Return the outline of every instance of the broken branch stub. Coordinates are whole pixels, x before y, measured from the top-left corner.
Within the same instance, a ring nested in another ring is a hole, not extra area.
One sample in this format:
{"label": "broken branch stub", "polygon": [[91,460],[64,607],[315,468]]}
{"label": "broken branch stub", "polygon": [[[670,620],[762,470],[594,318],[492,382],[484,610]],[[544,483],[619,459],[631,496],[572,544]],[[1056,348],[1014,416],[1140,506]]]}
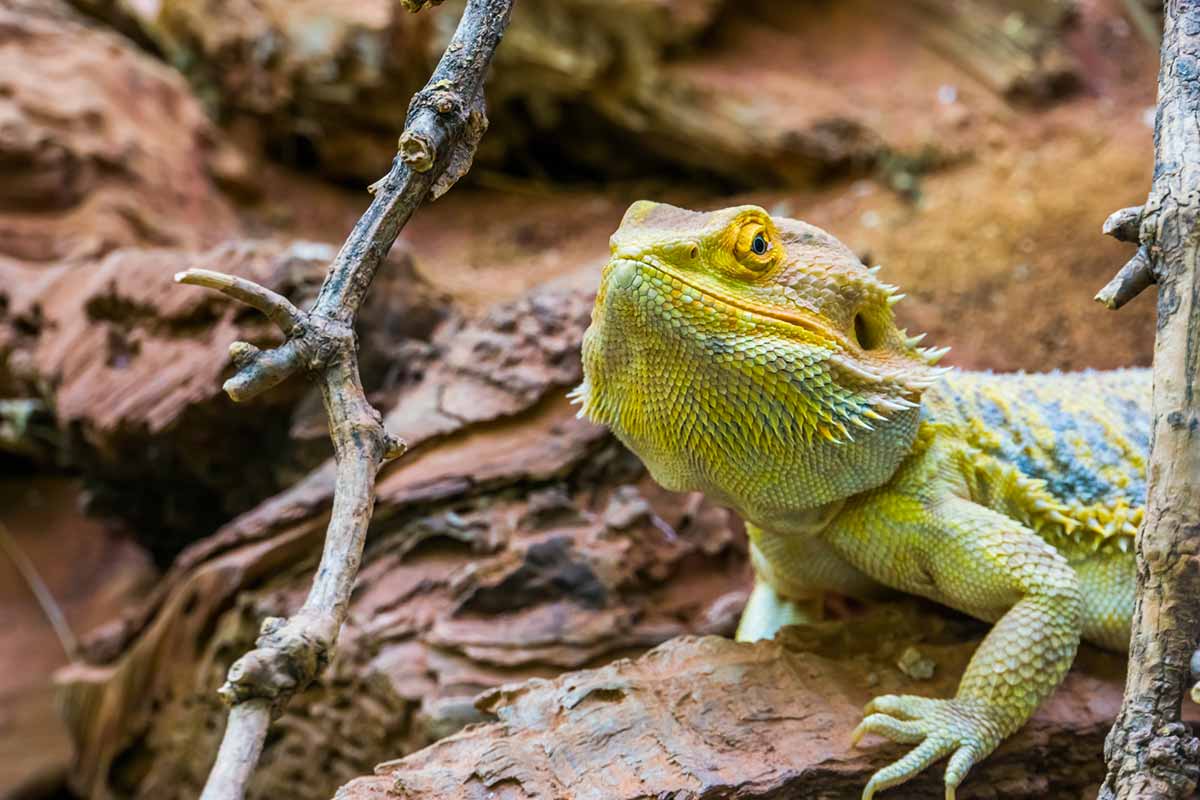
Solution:
{"label": "broken branch stub", "polygon": [[[385,430],[380,413],[367,401],[359,373],[354,323],[377,270],[404,225],[422,202],[445,191],[468,170],[486,123],[483,88],[490,62],[508,23],[512,0],[468,0],[457,29],[426,87],[411,102],[399,151],[386,177],[372,185],[374,199],[339,251],[311,308],[303,312],[279,294],[247,280],[207,270],[188,270],[175,276],[178,282],[215,289],[266,314],[287,337],[281,346],[264,351],[242,341],[231,344],[230,355],[238,371],[223,386],[234,401],[250,399],[303,370],[320,383],[335,453],[336,477],[334,498],[321,559],[303,608],[287,619],[271,618],[264,621],[256,647],[233,664],[219,693],[232,707],[220,748],[201,800],[241,800],[261,752],[271,717],[280,713],[293,694],[310,684],[328,664],[346,613],[375,499],[374,482],[381,464],[404,453],[405,443]],[[437,2],[405,2],[414,11]]]}
{"label": "broken branch stub", "polygon": [[1140,246],[1133,257],[1122,267],[1110,282],[1097,293],[1095,299],[1111,310],[1119,309],[1155,282],[1150,251],[1146,246]]}
{"label": "broken branch stub", "polygon": [[1127,243],[1138,243],[1140,239],[1140,232],[1143,215],[1143,206],[1133,206],[1124,208],[1112,213],[1106,220],[1102,229],[1103,234]]}
{"label": "broken branch stub", "polygon": [[1110,309],[1116,310],[1130,301],[1155,282],[1151,250],[1155,229],[1155,216],[1146,212],[1145,206],[1134,206],[1121,209],[1110,215],[1103,225],[1102,232],[1120,241],[1139,245],[1135,254],[1097,294],[1095,299]]}

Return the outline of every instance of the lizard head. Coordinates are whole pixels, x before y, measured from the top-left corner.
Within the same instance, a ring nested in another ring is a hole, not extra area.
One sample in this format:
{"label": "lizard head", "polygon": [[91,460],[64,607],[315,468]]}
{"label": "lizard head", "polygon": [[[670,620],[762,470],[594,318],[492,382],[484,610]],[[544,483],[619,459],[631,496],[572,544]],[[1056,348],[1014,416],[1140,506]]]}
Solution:
{"label": "lizard head", "polygon": [[584,415],[609,427],[643,459],[656,479],[671,489],[699,489],[713,493],[753,518],[752,486],[775,479],[808,486],[758,516],[827,503],[884,482],[908,451],[915,435],[920,394],[942,371],[933,365],[944,351],[924,349],[895,324],[892,306],[901,296],[835,238],[810,224],[772,216],[757,206],[741,206],[703,214],[643,200],[631,206],[611,240],[611,258],[604,269],[583,351],[584,381],[575,393]]}

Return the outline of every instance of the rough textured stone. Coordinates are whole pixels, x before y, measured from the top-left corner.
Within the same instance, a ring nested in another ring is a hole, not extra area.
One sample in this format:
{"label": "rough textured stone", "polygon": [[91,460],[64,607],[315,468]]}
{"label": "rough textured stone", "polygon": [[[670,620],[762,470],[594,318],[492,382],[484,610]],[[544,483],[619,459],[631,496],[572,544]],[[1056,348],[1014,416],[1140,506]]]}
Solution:
{"label": "rough textured stone", "polygon": [[[0,264],[0,389],[9,396],[39,399],[56,420],[61,461],[81,468],[91,493],[91,510],[126,520],[160,559],[169,559],[186,543],[305,473],[329,453],[318,393],[300,378],[254,402],[238,407],[223,394],[220,384],[234,372],[227,346],[239,338],[264,348],[279,343],[279,334],[261,315],[215,293],[173,283],[175,272],[192,267],[219,270],[256,280],[303,304],[314,296],[334,251],[324,244],[238,240],[204,252],[123,248],[95,262],[82,261],[37,268]],[[413,377],[391,365],[417,371],[434,348],[431,337],[450,312],[445,302],[417,278],[403,250],[397,250],[364,310],[359,327],[363,345],[363,371],[368,388],[394,392]]]}
{"label": "rough textured stone", "polygon": [[[679,637],[634,660],[619,660],[600,668],[506,685],[480,695],[475,706],[495,721],[468,728],[406,758],[378,765],[375,775],[351,782],[336,793],[337,800],[372,800],[376,798],[502,800],[567,796],[584,800],[631,800],[649,797],[696,798],[856,798],[872,772],[901,756],[907,748],[869,738],[856,750],[848,739],[868,699],[882,693],[909,693],[949,697],[978,640],[980,625],[918,606],[884,607],[850,620],[784,630],[776,641],[742,644],[715,637]],[[1121,659],[1087,648],[1062,687],[1018,734],[972,771],[958,793],[961,798],[1081,798],[1093,791],[1103,774],[1102,741],[1121,700]],[[937,666],[932,680],[913,680],[896,667],[897,656],[916,641]],[[933,768],[895,793],[897,797],[942,797],[941,775]]]}
{"label": "rough textured stone", "polygon": [[[965,141],[962,115],[935,100],[949,64],[971,79],[957,90],[987,114],[1003,114],[1008,102],[1022,97],[1046,102],[1079,86],[1079,67],[1060,35],[1074,4],[1025,0],[928,1],[880,6],[867,0],[826,6],[711,0],[634,0],[615,6],[590,0],[527,0],[516,5],[511,26],[498,53],[489,92],[492,126],[479,155],[480,164],[537,176],[630,177],[653,173],[700,175],[745,188],[785,182],[809,183],[835,172],[870,167],[891,152],[921,169],[959,155]],[[374,179],[393,153],[412,92],[422,85],[462,9],[461,0],[412,16],[395,0],[349,2],[214,0],[168,0],[149,4],[127,0],[75,0],[82,8],[137,25],[227,118],[251,116],[276,155],[339,176]],[[898,80],[914,91],[891,91]]]}
{"label": "rough textured stone", "polygon": [[238,230],[232,206],[216,187],[219,180],[244,181],[245,163],[213,126],[179,74],[133,47],[121,37],[90,25],[60,0],[8,0],[0,5],[0,173],[0,256],[42,265],[66,258],[96,258],[121,245],[196,247],[211,245]]}
{"label": "rough textured stone", "polygon": [[[164,563],[187,543],[300,477],[330,454],[319,395],[300,379],[248,406],[235,406],[220,390],[232,370],[226,347],[238,337],[265,347],[278,342],[277,334],[257,314],[204,290],[175,285],[171,277],[187,267],[210,268],[258,279],[303,304],[312,298],[335,248],[325,244],[251,238],[246,229],[263,232],[262,222],[241,215],[222,188],[244,197],[254,188],[249,164],[224,138],[177,72],[56,0],[12,0],[0,4],[0,340],[0,451],[6,453],[3,468],[27,469],[32,462],[82,471],[92,512],[122,519]],[[389,260],[359,321],[365,385],[383,401],[413,380],[435,350],[434,331],[454,315],[450,302],[419,279],[402,245]]]}
{"label": "rough textured stone", "polygon": [[80,635],[103,623],[146,594],[157,576],[145,553],[128,539],[115,535],[81,513],[78,507],[79,484],[70,478],[0,478],[0,567],[0,726],[0,798],[57,798],[53,791],[63,786],[72,762],[71,740],[56,708],[51,673],[69,658],[23,575],[15,568],[14,557],[23,557],[31,563],[72,630]]}

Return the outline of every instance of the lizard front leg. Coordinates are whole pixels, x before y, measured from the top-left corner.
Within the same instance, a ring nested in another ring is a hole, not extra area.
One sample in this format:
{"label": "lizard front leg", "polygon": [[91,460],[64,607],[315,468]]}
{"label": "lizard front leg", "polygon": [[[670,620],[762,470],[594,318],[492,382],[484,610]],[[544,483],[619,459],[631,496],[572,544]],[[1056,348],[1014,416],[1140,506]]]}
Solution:
{"label": "lizard front leg", "polygon": [[787,625],[817,622],[822,619],[824,596],[829,591],[860,598],[874,597],[883,587],[843,560],[817,533],[775,534],[748,522],[751,561],[755,574],[755,585],[738,625],[736,640],[746,642],[773,638],[779,629]]}
{"label": "lizard front leg", "polygon": [[908,780],[939,759],[950,756],[945,775],[946,798],[952,798],[968,770],[1022,725],[1061,681],[1072,663],[1080,640],[1082,603],[1077,577],[1064,558],[1038,536],[1010,518],[948,492],[943,496],[910,496],[879,490],[838,518],[828,535],[831,542],[846,559],[878,580],[910,593],[919,594],[995,624],[971,659],[954,699],[935,699],[913,696],[881,696],[870,703],[853,741],[873,732],[899,742],[917,745],[907,756],[874,774],[864,791],[863,800],[869,800],[879,791]]}
{"label": "lizard front leg", "polygon": [[754,586],[739,621],[734,640],[741,642],[751,642],[773,638],[780,629],[788,625],[805,624],[820,621],[823,607],[823,592],[813,592],[802,599],[794,599],[783,596],[756,573]]}

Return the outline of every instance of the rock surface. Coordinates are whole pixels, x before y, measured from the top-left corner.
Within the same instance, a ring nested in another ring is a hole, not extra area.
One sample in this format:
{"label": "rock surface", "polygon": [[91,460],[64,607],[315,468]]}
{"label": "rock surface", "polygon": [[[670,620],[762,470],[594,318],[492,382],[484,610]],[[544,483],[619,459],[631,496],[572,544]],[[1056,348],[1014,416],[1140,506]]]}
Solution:
{"label": "rock surface", "polygon": [[123,38],[88,23],[60,0],[8,0],[0,6],[0,242],[0,265],[6,258],[41,265],[67,258],[97,258],[124,244],[191,248],[211,246],[238,229],[233,207],[217,188],[218,180],[242,181],[246,165],[207,117],[179,74],[129,45]]}
{"label": "rock surface", "polygon": [[[274,492],[322,460],[329,452],[324,432],[319,401],[317,392],[299,378],[255,403],[237,407],[222,393],[221,384],[234,371],[227,346],[240,339],[265,347],[279,343],[278,333],[264,318],[218,294],[176,284],[172,275],[188,267],[214,269],[253,279],[303,304],[314,296],[334,251],[326,245],[240,239],[209,250],[119,249],[99,260],[32,269],[0,266],[0,384],[10,395],[43,401],[57,422],[61,460],[83,470],[93,512],[124,519],[163,562],[170,559],[182,545]],[[411,377],[392,368],[398,361],[416,371],[434,347],[431,340],[438,325],[452,313],[445,301],[419,281],[402,249],[398,249],[360,319],[364,376],[370,389],[395,389]],[[253,450],[241,446],[246,440],[259,443]]]}
{"label": "rock surface", "polygon": [[[716,637],[679,637],[638,658],[544,680],[510,684],[480,695],[475,705],[495,721],[470,727],[408,757],[379,765],[374,776],[357,779],[337,792],[336,800],[375,800],[386,797],[410,800],[515,800],[567,797],[583,800],[632,800],[649,797],[696,798],[856,798],[871,774],[909,749],[871,738],[855,750],[849,739],[867,701],[879,694],[908,693],[949,697],[979,638],[979,625],[945,617],[925,606],[881,607],[860,619],[787,629],[775,641],[743,644]],[[1086,648],[1066,682],[1023,729],[968,775],[958,797],[1079,798],[1092,795],[1103,775],[1101,746],[1122,697],[1121,658]],[[942,797],[940,769],[934,768],[886,797]],[[906,677],[897,661],[914,643],[937,667],[931,680]]]}
{"label": "rock surface", "polygon": [[[326,244],[278,239],[231,201],[222,188],[244,197],[251,183],[249,163],[207,116],[181,76],[113,32],[103,30],[57,0],[16,0],[0,5],[0,357],[0,451],[83,472],[92,512],[121,519],[165,563],[186,544],[305,474],[330,453],[318,394],[299,379],[247,407],[234,406],[220,389],[232,371],[227,346],[237,338],[265,346],[278,342],[277,334],[255,314],[210,292],[174,285],[173,274],[191,266],[219,270],[256,279],[303,304],[312,298],[336,249]],[[418,279],[406,249],[397,246],[359,320],[365,386],[383,399],[411,381],[435,350],[434,333],[455,315],[451,302]]]}
{"label": "rock surface", "polygon": [[115,535],[78,511],[78,483],[67,478],[0,478],[0,602],[0,746],[0,798],[47,797],[64,785],[72,763],[72,742],[55,708],[52,671],[68,662],[68,655],[22,574],[15,567],[17,557],[30,563],[61,611],[70,630],[80,635],[102,624],[145,595],[157,576],[144,552],[129,540]]}
{"label": "rock surface", "polygon": [[[937,107],[936,97],[948,66],[966,78],[958,91],[990,115],[1004,115],[1009,100],[1052,100],[1080,87],[1080,67],[1063,38],[1074,3],[1021,0],[928,1],[880,6],[864,0],[814,12],[810,6],[699,0],[631,0],[616,8],[589,0],[529,0],[516,5],[510,30],[498,52],[489,93],[492,127],[479,156],[482,165],[539,176],[605,177],[679,173],[718,178],[728,185],[761,188],[765,183],[811,182],[834,173],[869,167],[891,152],[929,165],[958,155],[964,142],[961,114]],[[411,15],[396,1],[318,2],[225,0],[215,14],[210,0],[74,0],[78,5],[112,19],[131,23],[189,75],[198,91],[232,119],[242,118],[283,158],[341,177],[373,180],[391,156],[412,92],[423,84],[463,6],[453,1],[432,12]],[[913,91],[892,92],[896,80]]]}

